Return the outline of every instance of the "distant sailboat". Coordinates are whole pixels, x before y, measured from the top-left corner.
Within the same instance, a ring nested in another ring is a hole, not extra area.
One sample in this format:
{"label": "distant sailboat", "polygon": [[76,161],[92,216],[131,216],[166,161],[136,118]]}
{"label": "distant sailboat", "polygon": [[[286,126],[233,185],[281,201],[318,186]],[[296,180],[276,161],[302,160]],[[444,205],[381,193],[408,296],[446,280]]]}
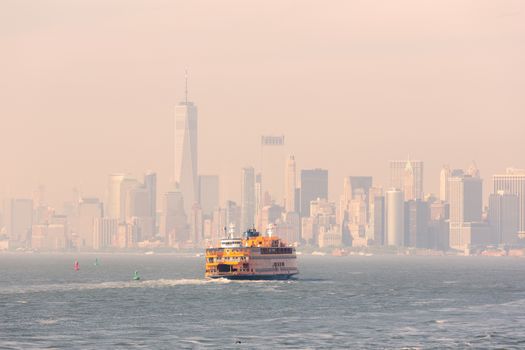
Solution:
{"label": "distant sailboat", "polygon": [[74,269],[75,271],[79,271],[79,264],[78,260],[76,260],[74,265]]}
{"label": "distant sailboat", "polygon": [[138,272],[139,271],[135,271],[133,276],[133,280],[137,280],[136,281],[140,280],[140,276]]}

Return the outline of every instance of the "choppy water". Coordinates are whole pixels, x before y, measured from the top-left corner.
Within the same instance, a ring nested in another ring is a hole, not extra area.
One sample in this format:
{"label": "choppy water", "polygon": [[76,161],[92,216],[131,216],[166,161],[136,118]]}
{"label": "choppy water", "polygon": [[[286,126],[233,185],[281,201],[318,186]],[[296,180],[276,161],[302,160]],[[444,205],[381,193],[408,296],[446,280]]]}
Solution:
{"label": "choppy water", "polygon": [[[48,349],[219,348],[251,349],[256,348],[436,348],[525,348],[525,259],[478,257],[323,257],[299,256],[300,274],[298,280],[250,282],[203,279],[203,258],[162,255],[98,255],[100,266],[93,266],[95,255],[0,254],[0,349]],[[139,270],[143,278],[140,282],[130,281],[134,270]],[[78,257],[81,271],[73,271],[73,262]]]}

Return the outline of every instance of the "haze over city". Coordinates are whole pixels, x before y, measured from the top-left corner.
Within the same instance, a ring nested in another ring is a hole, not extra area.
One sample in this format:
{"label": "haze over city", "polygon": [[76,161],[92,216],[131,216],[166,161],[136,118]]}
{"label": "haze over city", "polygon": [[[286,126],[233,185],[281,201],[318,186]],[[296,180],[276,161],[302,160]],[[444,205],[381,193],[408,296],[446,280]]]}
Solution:
{"label": "haze over city", "polygon": [[525,32],[525,2],[517,0],[286,0],[251,1],[229,0],[1,0],[0,13],[0,349],[177,349],[181,348],[260,349],[522,349],[525,337]]}
{"label": "haze over city", "polygon": [[489,194],[491,174],[502,173],[508,166],[525,167],[520,150],[525,149],[525,142],[522,136],[525,82],[525,5],[519,1],[430,1],[339,1],[328,4],[318,1],[202,2],[45,1],[3,1],[1,6],[0,37],[2,43],[0,113],[2,120],[0,190],[2,198],[30,197],[40,184],[45,186],[48,201],[57,208],[72,197],[72,188],[77,188],[82,195],[106,198],[108,173],[127,172],[140,178],[148,169],[158,173],[158,193],[165,193],[173,176],[173,135],[175,106],[184,99],[184,71],[189,70],[189,97],[199,108],[199,173],[220,175],[222,200],[240,198],[240,167],[259,164],[261,134],[286,135],[286,153],[294,154],[298,169],[321,167],[329,170],[330,199],[336,201],[342,190],[344,175],[372,175],[376,185],[388,187],[388,160],[410,157],[425,161],[424,192],[439,192],[439,172],[443,164],[462,169],[475,160],[484,180],[484,192]]}

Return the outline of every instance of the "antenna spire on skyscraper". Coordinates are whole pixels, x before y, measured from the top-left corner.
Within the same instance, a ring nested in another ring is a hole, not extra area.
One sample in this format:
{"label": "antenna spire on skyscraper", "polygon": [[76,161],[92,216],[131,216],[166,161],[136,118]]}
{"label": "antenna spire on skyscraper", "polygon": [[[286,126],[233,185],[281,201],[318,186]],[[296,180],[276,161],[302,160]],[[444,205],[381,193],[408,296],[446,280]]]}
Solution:
{"label": "antenna spire on skyscraper", "polygon": [[185,101],[187,105],[188,102],[188,72],[186,68],[185,70]]}

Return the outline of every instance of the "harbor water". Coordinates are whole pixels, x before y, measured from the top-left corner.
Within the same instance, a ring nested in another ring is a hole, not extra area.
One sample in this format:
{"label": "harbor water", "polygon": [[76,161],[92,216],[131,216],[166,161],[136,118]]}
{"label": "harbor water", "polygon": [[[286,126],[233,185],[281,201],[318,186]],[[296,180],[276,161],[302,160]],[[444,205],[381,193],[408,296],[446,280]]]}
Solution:
{"label": "harbor water", "polygon": [[[298,349],[369,348],[441,349],[446,348],[525,348],[525,259],[504,257],[326,256],[298,256],[299,273],[297,279],[285,281],[250,281],[204,280],[204,257],[152,254],[8,254],[0,254],[0,349],[149,349],[206,348],[243,349],[294,348]],[[133,281],[134,270],[140,272],[140,281]],[[75,272],[74,263],[78,259],[80,269]]]}

